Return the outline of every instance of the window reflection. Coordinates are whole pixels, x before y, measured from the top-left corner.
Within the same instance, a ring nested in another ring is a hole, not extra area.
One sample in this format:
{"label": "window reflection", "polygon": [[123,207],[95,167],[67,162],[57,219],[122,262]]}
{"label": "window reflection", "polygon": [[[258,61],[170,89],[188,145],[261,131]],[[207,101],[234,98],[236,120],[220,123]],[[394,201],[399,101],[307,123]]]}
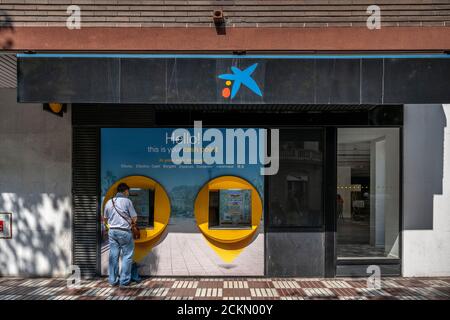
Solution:
{"label": "window reflection", "polygon": [[313,129],[306,130],[302,129],[280,129],[280,165],[278,173],[270,178],[269,204],[270,214],[270,224],[274,226],[322,226],[322,174],[323,156],[322,131]]}

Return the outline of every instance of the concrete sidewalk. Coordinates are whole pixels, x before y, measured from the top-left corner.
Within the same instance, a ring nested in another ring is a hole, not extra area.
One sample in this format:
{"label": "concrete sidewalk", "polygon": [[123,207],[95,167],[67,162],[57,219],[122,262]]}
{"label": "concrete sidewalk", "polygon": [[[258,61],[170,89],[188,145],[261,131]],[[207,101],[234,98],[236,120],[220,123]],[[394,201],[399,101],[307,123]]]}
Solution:
{"label": "concrete sidewalk", "polygon": [[429,299],[450,300],[450,278],[382,278],[381,289],[369,289],[365,278],[308,279],[300,278],[158,278],[146,278],[140,283],[124,289],[110,287],[105,278],[82,281],[80,288],[76,289],[68,289],[66,279],[44,278],[23,279],[17,278],[0,278],[0,300],[24,299],[29,300],[116,300],[169,299],[184,300],[213,299],[218,300],[244,299],[248,300],[275,299],[289,300],[326,299],[338,299],[342,300],[353,299],[371,300],[396,299],[411,299],[418,300]]}

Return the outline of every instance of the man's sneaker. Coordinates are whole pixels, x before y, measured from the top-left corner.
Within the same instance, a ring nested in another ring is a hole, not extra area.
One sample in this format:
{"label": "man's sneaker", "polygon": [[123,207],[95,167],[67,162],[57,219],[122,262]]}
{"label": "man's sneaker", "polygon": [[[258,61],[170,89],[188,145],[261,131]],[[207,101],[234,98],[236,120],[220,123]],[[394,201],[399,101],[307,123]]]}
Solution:
{"label": "man's sneaker", "polygon": [[119,285],[119,289],[127,289],[131,287],[132,287],[131,281],[130,283],[126,284],[121,284]]}
{"label": "man's sneaker", "polygon": [[136,282],[134,283],[138,284],[143,280],[140,278],[136,279],[132,279],[131,282]]}

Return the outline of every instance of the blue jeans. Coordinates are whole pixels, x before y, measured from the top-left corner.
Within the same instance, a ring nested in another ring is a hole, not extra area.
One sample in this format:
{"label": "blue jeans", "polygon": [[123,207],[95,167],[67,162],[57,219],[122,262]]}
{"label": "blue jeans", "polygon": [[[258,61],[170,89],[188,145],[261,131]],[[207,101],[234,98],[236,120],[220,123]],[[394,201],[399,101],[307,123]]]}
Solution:
{"label": "blue jeans", "polygon": [[138,282],[140,282],[142,280],[139,275],[138,271],[139,271],[137,263],[133,262],[131,272],[131,281]]}
{"label": "blue jeans", "polygon": [[[127,285],[131,282],[132,262],[133,264],[134,243],[131,231],[127,231],[114,229],[109,229],[109,243],[110,247],[109,264],[109,283],[112,285],[116,285],[120,282],[120,285]],[[122,265],[119,279],[119,256],[122,252]]]}

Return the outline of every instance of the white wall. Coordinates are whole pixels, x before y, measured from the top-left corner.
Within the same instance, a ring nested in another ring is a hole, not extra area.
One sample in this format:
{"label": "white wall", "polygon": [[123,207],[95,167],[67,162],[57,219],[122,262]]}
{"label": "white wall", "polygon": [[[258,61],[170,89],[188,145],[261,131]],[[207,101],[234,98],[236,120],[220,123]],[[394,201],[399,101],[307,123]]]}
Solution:
{"label": "white wall", "polygon": [[444,106],[445,114],[441,105],[405,105],[404,116],[404,197],[403,204],[404,220],[403,243],[403,276],[450,276],[450,121],[450,105]]}
{"label": "white wall", "polygon": [[399,164],[400,150],[399,136],[398,131],[388,130],[385,139],[385,152],[386,156],[385,171],[385,183],[384,198],[385,196],[384,234],[385,253],[391,257],[399,257],[399,243],[400,235],[399,231],[400,215],[399,197],[400,183],[400,168]]}
{"label": "white wall", "polygon": [[66,274],[66,269],[71,263],[71,129],[70,112],[66,113],[63,118],[58,117],[42,110],[42,104],[16,104],[16,89],[0,89],[0,211],[13,212],[13,236],[12,240],[0,239],[0,275],[19,276],[61,276]]}
{"label": "white wall", "polygon": [[376,188],[376,145],[377,141],[373,139],[370,143],[370,191],[371,189],[370,196],[370,245],[375,247],[377,240],[377,231],[376,224],[377,226],[376,213]]}

